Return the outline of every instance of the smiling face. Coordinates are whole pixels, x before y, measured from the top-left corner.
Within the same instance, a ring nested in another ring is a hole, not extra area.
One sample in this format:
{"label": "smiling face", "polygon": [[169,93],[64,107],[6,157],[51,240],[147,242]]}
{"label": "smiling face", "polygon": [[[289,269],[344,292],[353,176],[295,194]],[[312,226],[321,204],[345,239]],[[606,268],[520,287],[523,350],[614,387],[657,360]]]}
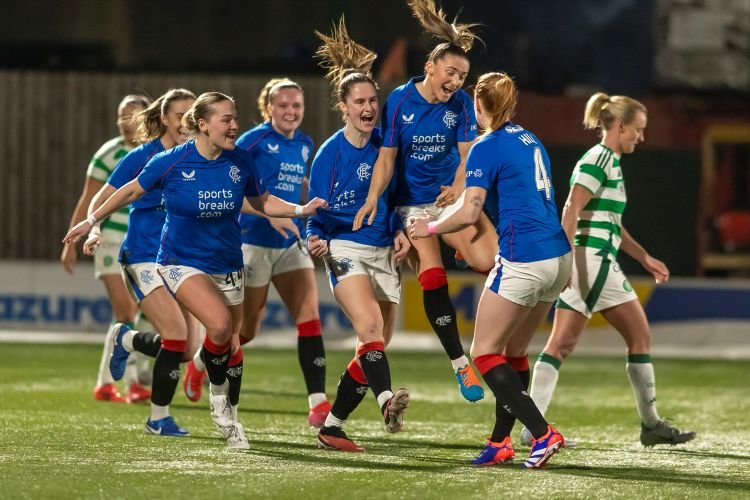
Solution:
{"label": "smiling face", "polygon": [[447,53],[443,57],[438,59],[433,62],[426,62],[425,69],[426,76],[425,81],[425,88],[433,99],[432,102],[447,102],[456,91],[462,87],[468,75],[469,69],[469,62],[467,58],[458,55]]}
{"label": "smiling face", "polygon": [[348,128],[352,127],[361,133],[366,134],[371,133],[377,121],[379,112],[379,103],[376,89],[371,83],[367,82],[353,83],[350,88],[345,102],[339,103],[339,108],[343,114]]}
{"label": "smiling face", "polygon": [[238,126],[236,109],[234,103],[229,100],[223,100],[216,103],[211,106],[213,112],[207,119],[199,118],[197,122],[200,131],[203,136],[207,138],[211,146],[226,150],[231,150],[235,148],[235,141],[237,137]]}
{"label": "smiling face", "polygon": [[301,91],[296,88],[283,88],[275,92],[271,97],[267,110],[271,120],[272,125],[275,130],[288,138],[292,138],[294,133],[301,124],[304,116],[304,97]]}
{"label": "smiling face", "polygon": [[618,121],[615,125],[617,128],[620,152],[625,154],[632,153],[635,149],[637,145],[645,140],[644,132],[647,125],[647,115],[642,111],[637,111],[631,122],[627,124]]}
{"label": "smiling face", "polygon": [[132,104],[127,104],[129,105],[118,107],[118,114],[116,123],[118,128],[126,143],[131,143],[135,141],[136,125],[133,119],[133,114],[145,108]]}
{"label": "smiling face", "polygon": [[178,145],[183,143],[188,139],[189,135],[188,130],[182,126],[182,118],[187,110],[193,103],[195,99],[177,99],[169,103],[167,113],[161,116],[161,120],[166,129],[165,134],[171,143]]}

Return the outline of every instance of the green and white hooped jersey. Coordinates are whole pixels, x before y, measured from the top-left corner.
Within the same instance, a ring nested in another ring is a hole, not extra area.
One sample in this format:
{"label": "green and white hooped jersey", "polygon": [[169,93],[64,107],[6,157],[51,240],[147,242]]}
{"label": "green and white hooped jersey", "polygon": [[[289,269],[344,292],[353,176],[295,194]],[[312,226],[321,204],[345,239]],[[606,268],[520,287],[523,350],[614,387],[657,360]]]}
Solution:
{"label": "green and white hooped jersey", "polygon": [[[87,169],[86,176],[97,180],[103,183],[106,183],[110,175],[120,160],[133,148],[125,144],[124,138],[120,136],[112,139],[104,143],[94,155],[89,164]],[[102,235],[107,239],[119,237],[122,241],[127,230],[129,217],[129,209],[126,205],[101,222]]]}
{"label": "green and white hooped jersey", "polygon": [[598,144],[586,152],[576,165],[572,174],[570,182],[571,188],[578,184],[594,194],[579,216],[574,244],[576,246],[599,250],[605,249],[616,258],[621,242],[622,215],[625,209],[627,200],[624,180],[619,156],[602,144]]}

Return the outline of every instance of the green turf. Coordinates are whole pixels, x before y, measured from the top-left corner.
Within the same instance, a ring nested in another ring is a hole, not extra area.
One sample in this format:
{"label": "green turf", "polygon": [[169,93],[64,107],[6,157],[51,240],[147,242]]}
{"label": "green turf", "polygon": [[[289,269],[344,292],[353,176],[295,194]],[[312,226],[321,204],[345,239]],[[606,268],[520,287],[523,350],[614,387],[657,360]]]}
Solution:
{"label": "green turf", "polygon": [[[491,429],[494,412],[493,398],[472,405],[461,400],[447,360],[440,354],[390,353],[394,386],[407,386],[413,395],[403,434],[387,435],[371,395],[350,419],[348,433],[369,451],[362,455],[316,450],[313,432],[306,427],[306,398],[294,351],[252,350],[247,355],[240,414],[253,448],[246,452],[229,452],[213,432],[205,399],[190,404],[180,390],[173,404],[173,416],[193,434],[184,439],[147,436],[142,432],[149,406],[94,402],[91,391],[100,348],[93,346],[0,344],[0,497],[5,498],[381,498],[428,498],[553,497],[606,498],[738,497],[750,495],[750,454],[744,444],[750,441],[747,378],[750,362],[656,360],[660,414],[699,432],[697,440],[681,447],[644,448],[637,442],[639,425],[622,359],[573,358],[563,366],[558,392],[548,415],[566,437],[579,440],[578,448],[562,450],[543,471],[523,471],[514,466],[475,468],[468,465]],[[332,392],[350,353],[328,353],[328,392]],[[529,450],[517,445],[518,457],[524,459]]]}

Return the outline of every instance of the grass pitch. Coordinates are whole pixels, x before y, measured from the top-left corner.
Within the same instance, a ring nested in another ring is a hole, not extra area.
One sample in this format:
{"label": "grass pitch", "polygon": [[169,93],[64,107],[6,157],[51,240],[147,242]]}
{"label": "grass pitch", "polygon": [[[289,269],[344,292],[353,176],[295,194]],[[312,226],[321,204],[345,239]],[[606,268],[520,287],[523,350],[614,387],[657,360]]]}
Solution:
{"label": "grass pitch", "polygon": [[[247,352],[240,414],[253,449],[243,452],[227,451],[210,423],[205,393],[200,403],[190,403],[179,390],[171,409],[178,423],[192,432],[187,439],[146,436],[143,430],[149,406],[95,402],[91,394],[100,348],[87,345],[32,345],[0,344],[0,496],[6,498],[487,498],[491,495],[506,497],[607,498],[750,497],[750,454],[744,444],[750,441],[747,377],[750,362],[655,360],[660,414],[672,418],[677,426],[698,431],[698,439],[684,446],[645,448],[638,443],[639,422],[621,358],[573,358],[563,365],[559,386],[548,415],[566,437],[578,440],[578,448],[561,450],[542,471],[523,471],[517,467],[529,450],[517,444],[517,465],[477,468],[467,463],[480,451],[493,423],[494,401],[489,391],[485,400],[472,406],[460,397],[447,360],[441,353],[390,353],[394,387],[407,386],[413,395],[403,434],[387,435],[371,394],[348,421],[348,435],[369,449],[366,454],[346,454],[315,449],[315,433],[306,427],[307,402],[295,353],[290,350],[251,350]],[[328,352],[328,390],[331,395],[351,352]]]}

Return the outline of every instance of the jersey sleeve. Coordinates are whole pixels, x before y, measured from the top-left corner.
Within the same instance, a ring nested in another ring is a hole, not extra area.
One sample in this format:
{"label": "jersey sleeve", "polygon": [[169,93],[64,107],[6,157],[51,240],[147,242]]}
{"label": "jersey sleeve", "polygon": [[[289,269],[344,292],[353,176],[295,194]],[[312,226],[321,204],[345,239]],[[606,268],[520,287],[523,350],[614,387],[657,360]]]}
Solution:
{"label": "jersey sleeve", "polygon": [[582,186],[593,194],[595,194],[607,180],[607,176],[602,164],[604,153],[588,152],[578,163],[574,169],[570,182],[571,186],[578,185]]}
{"label": "jersey sleeve", "polygon": [[489,191],[489,186],[493,173],[498,168],[497,164],[499,161],[496,154],[494,159],[486,146],[487,142],[480,142],[473,145],[469,152],[466,163],[466,187],[479,187]]}
{"label": "jersey sleeve", "polygon": [[138,150],[133,150],[126,155],[117,165],[112,173],[109,177],[106,182],[116,189],[118,189],[132,180],[136,177],[138,165]]}
{"label": "jersey sleeve", "polygon": [[[318,197],[330,203],[329,194],[331,181],[331,156],[328,151],[330,149],[324,145],[318,152],[313,160],[310,168],[309,187],[308,197],[311,199]],[[324,238],[324,227],[319,215],[308,218],[306,229],[307,238],[313,235]]]}
{"label": "jersey sleeve", "polygon": [[460,101],[462,105],[462,109],[459,115],[459,121],[457,129],[457,142],[472,142],[477,136],[477,125],[473,102],[470,97],[463,90],[460,94]]}
{"label": "jersey sleeve", "polygon": [[400,122],[396,119],[397,117],[399,96],[396,92],[392,92],[387,99],[383,107],[380,130],[381,134],[381,147],[395,148],[399,147],[399,132],[398,127]]}
{"label": "jersey sleeve", "polygon": [[169,156],[164,153],[160,153],[152,158],[143,168],[136,178],[141,187],[146,191],[150,191],[157,187],[160,187],[165,176],[170,167]]}

